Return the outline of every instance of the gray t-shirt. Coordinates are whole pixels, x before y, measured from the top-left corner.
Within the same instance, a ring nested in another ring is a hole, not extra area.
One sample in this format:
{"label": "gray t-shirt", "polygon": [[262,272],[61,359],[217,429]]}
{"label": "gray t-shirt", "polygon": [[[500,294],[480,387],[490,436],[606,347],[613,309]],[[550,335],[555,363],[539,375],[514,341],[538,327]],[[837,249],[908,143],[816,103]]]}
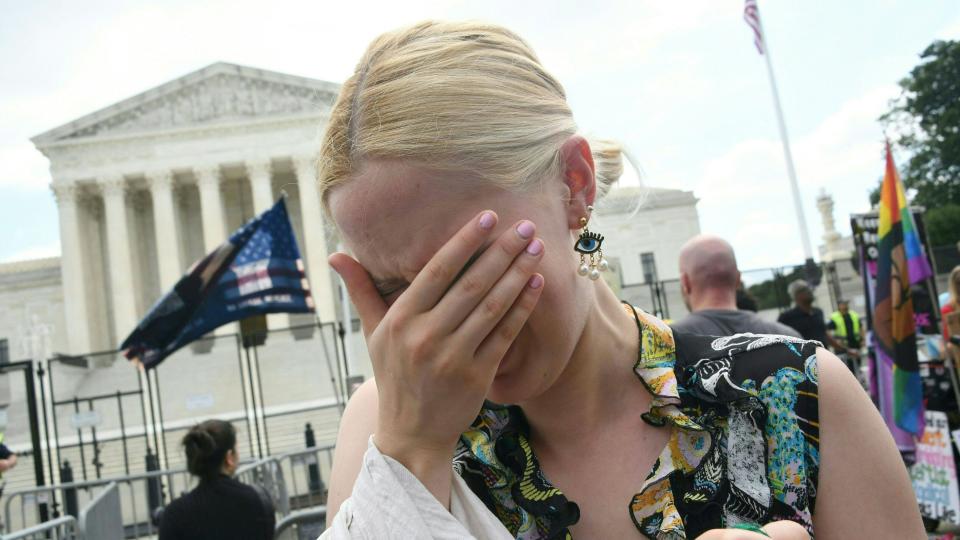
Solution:
{"label": "gray t-shirt", "polygon": [[766,321],[753,312],[742,310],[722,310],[710,309],[695,312],[689,314],[681,320],[670,325],[674,330],[686,333],[713,336],[727,336],[739,333],[771,334],[801,337],[795,329],[777,322]]}

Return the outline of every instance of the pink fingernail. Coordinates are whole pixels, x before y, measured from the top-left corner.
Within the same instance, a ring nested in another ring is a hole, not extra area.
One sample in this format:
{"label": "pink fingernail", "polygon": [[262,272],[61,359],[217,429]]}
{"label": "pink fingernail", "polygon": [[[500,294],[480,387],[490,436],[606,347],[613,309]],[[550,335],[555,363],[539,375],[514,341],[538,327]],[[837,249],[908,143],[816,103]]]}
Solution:
{"label": "pink fingernail", "polygon": [[529,243],[526,249],[527,253],[533,256],[539,255],[543,250],[543,242],[539,239],[535,239]]}
{"label": "pink fingernail", "polygon": [[532,237],[535,231],[535,228],[532,222],[528,221],[522,221],[517,227],[517,231],[520,236],[525,239]]}
{"label": "pink fingernail", "polygon": [[530,277],[528,282],[528,286],[532,289],[539,289],[543,284],[543,278],[540,274],[536,274]]}
{"label": "pink fingernail", "polygon": [[496,220],[493,214],[489,212],[484,212],[479,221],[480,228],[486,230],[491,229],[494,225]]}

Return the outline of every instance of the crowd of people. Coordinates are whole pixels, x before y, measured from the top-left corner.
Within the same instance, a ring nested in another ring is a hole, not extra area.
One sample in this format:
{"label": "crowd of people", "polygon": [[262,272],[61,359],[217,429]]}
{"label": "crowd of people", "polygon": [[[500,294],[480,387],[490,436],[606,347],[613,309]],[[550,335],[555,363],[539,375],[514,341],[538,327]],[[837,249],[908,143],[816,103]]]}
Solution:
{"label": "crowd of people", "polygon": [[744,289],[733,248],[727,241],[713,235],[698,235],[686,242],[680,251],[679,265],[681,293],[689,314],[670,325],[675,331],[696,334],[722,336],[743,333],[785,335],[819,342],[829,347],[843,359],[858,359],[864,344],[864,326],[858,313],[851,309],[848,299],[837,299],[837,309],[826,319],[822,310],[814,305],[815,298],[812,287],[805,280],[795,280],[789,284],[787,292],[793,303],[792,307],[780,313],[776,321],[766,320],[758,315],[756,303]]}

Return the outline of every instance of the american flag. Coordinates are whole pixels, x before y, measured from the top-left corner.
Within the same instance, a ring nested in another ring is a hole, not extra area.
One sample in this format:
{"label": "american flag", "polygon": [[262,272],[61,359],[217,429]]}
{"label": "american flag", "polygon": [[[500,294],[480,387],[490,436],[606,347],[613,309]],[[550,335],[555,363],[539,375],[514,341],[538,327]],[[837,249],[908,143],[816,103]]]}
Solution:
{"label": "american flag", "polygon": [[285,312],[295,313],[314,312],[314,304],[285,204],[282,197],[272,208],[250,221],[232,234],[228,241],[193,265],[171,290],[160,299],[119,347],[129,359],[137,361],[147,368],[154,367],[175,351],[220,326],[258,314]]}
{"label": "american flag", "polygon": [[760,54],[764,54],[764,43],[758,8],[756,0],[745,0],[744,11],[744,19],[753,31],[754,35],[754,42],[757,49]]}

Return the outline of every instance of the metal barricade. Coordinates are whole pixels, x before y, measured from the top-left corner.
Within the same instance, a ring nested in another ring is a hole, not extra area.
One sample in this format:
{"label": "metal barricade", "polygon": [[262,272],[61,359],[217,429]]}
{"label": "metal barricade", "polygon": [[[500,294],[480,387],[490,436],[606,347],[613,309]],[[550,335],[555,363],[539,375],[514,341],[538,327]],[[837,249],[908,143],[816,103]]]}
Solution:
{"label": "metal barricade", "polygon": [[[81,509],[76,516],[66,516],[59,521],[72,520],[74,535],[62,538],[80,538],[86,528],[102,532],[92,533],[94,538],[111,540],[125,538],[150,538],[158,533],[157,515],[164,505],[190,490],[195,484],[195,479],[184,469],[156,471],[117,477],[14,490],[4,496],[4,518],[7,526],[16,529],[29,527],[16,534],[24,534],[39,527],[47,527],[54,522],[40,523],[40,503],[69,499],[78,501],[72,508]],[[235,474],[237,480],[262,489],[271,498],[280,523],[295,513],[293,521],[305,527],[309,517],[325,507],[327,491],[324,478],[328,478],[332,465],[334,446],[309,448],[241,464]]]}
{"label": "metal barricade", "polygon": [[64,516],[9,534],[3,535],[0,540],[83,540],[79,532],[76,519],[72,516]]}
{"label": "metal barricade", "polygon": [[79,521],[79,528],[84,538],[100,540],[124,540],[124,528],[119,490],[116,482],[112,482],[80,512]]}
{"label": "metal barricade", "polygon": [[285,485],[288,497],[288,511],[310,508],[326,504],[327,489],[324,479],[329,477],[332,466],[334,446],[328,446],[312,447],[283,454],[275,458],[279,465],[281,473],[285,480]]}
{"label": "metal barricade", "polygon": [[[295,511],[278,521],[275,528],[274,537],[275,540],[285,540],[289,538],[300,538],[306,536],[310,538],[317,538],[323,531],[325,527],[326,515],[326,506],[321,506],[303,510]],[[296,536],[289,534],[284,534],[289,532],[295,532]]]}
{"label": "metal barricade", "polygon": [[290,511],[289,500],[283,475],[278,460],[274,458],[267,458],[238,468],[234,477],[241,482],[253,486],[259,486],[268,494],[273,503],[275,511],[279,516],[286,516]]}
{"label": "metal barricade", "polygon": [[196,480],[184,469],[149,472],[133,475],[81,482],[73,482],[11,491],[4,496],[4,521],[9,529],[19,529],[40,523],[38,501],[51,501],[54,497],[75,496],[80,499],[78,507],[83,509],[105,495],[97,489],[115,483],[117,495],[120,502],[120,512],[124,538],[147,538],[157,534],[156,512],[165,504],[191,489]]}

